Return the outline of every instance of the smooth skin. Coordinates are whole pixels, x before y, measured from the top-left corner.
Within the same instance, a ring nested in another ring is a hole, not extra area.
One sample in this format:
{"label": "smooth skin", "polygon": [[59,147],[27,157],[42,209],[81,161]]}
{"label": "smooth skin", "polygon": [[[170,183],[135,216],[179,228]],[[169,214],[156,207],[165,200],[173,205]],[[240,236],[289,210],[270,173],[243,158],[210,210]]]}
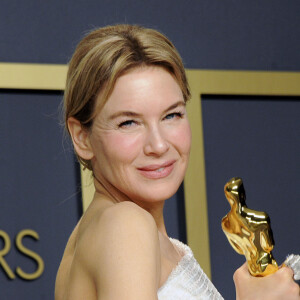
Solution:
{"label": "smooth skin", "polygon": [[[157,300],[157,291],[164,283],[183,255],[169,240],[165,227],[163,216],[164,201],[176,192],[183,179],[188,163],[191,139],[191,134],[181,90],[176,81],[165,69],[158,67],[142,67],[127,72],[117,80],[113,91],[105,105],[95,118],[91,130],[85,130],[75,118],[69,118],[68,125],[76,152],[84,159],[91,159],[93,168],[95,191],[94,199],[74,230],[67,244],[56,279],[55,300],[141,300]],[[272,299],[299,300],[299,286],[297,290],[289,269],[284,268],[268,278],[254,278],[249,275],[247,268],[243,265],[234,275],[237,293],[237,300]],[[102,101],[100,92],[97,101]]]}

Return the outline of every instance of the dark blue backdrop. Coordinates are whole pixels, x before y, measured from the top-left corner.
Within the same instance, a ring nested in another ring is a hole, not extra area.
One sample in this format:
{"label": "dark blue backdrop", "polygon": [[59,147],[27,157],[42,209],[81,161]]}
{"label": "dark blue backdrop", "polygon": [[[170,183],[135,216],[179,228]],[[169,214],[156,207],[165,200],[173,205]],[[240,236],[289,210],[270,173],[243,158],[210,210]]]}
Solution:
{"label": "dark blue backdrop", "polygon": [[226,299],[233,299],[232,273],[244,262],[244,258],[233,251],[221,229],[220,222],[222,218],[230,209],[222,188],[228,179],[235,176],[243,178],[245,187],[248,207],[266,212],[270,215],[275,242],[274,255],[279,265],[284,261],[287,254],[300,252],[299,233],[300,224],[299,215],[299,200],[300,196],[299,181],[299,153],[300,145],[299,134],[300,106],[299,97],[262,97],[204,96],[202,101],[206,168],[208,210],[209,220],[212,272],[212,277],[215,284]]}
{"label": "dark blue backdrop", "polygon": [[[23,240],[22,244],[42,257],[45,264],[45,270],[40,278],[33,281],[24,281],[18,276],[13,280],[8,280],[1,267],[0,272],[0,298],[5,300],[20,299],[53,299],[53,289],[56,272],[66,241],[81,213],[79,183],[79,172],[68,142],[63,139],[63,130],[59,124],[58,107],[62,97],[60,93],[25,91],[0,91],[0,109],[1,145],[0,150],[1,180],[1,192],[0,229],[8,234],[11,240],[11,250],[4,258],[14,273],[17,266],[22,268],[25,273],[34,273],[37,267],[35,262],[30,258],[19,252],[15,244],[16,235],[22,230],[31,229],[39,234],[39,242],[27,236]],[[1,238],[1,249],[4,249],[4,242]]]}

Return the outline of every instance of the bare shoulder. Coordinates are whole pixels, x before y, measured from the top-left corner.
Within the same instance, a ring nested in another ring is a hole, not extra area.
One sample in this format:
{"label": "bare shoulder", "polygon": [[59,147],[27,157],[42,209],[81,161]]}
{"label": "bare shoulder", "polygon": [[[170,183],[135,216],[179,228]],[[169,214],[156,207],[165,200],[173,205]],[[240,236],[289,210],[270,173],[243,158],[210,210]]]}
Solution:
{"label": "bare shoulder", "polygon": [[130,248],[130,245],[134,248],[143,241],[145,243],[150,242],[155,244],[156,239],[158,243],[158,231],[154,220],[150,213],[149,213],[137,205],[131,202],[122,202],[106,209],[91,222],[90,231],[87,237],[97,237],[97,241],[102,245],[106,242],[107,247],[100,247],[103,248],[108,249],[112,246],[118,250],[119,246],[114,244],[116,242],[120,245],[125,242],[126,246],[130,240],[130,244],[125,248]]}
{"label": "bare shoulder", "polygon": [[97,237],[97,240],[108,239],[107,241],[117,238],[121,239],[125,238],[127,239],[131,233],[135,232],[136,233],[142,232],[145,236],[150,238],[156,237],[158,238],[157,228],[154,220],[151,214],[134,203],[128,201],[116,204],[108,207],[95,214],[88,222],[88,226],[83,225],[83,231],[79,230],[79,235],[78,239],[87,238],[93,238]]}
{"label": "bare shoulder", "polygon": [[137,219],[141,220],[141,218],[145,220],[145,222],[150,223],[155,226],[155,223],[153,218],[150,213],[149,213],[145,210],[136,204],[132,202],[128,201],[124,202],[122,202],[111,206],[104,210],[102,217],[103,220],[108,221],[106,217],[111,221],[111,217],[119,219],[123,221],[125,219],[129,217],[131,220],[132,216],[134,221]]}
{"label": "bare shoulder", "polygon": [[96,283],[97,289],[97,294],[101,293],[98,299],[156,299],[157,290],[160,280],[160,252],[158,232],[154,219],[148,212],[135,204],[130,202],[123,202],[109,207],[93,217],[88,226],[81,232],[79,231],[77,243],[76,258],[84,264],[88,272]]}

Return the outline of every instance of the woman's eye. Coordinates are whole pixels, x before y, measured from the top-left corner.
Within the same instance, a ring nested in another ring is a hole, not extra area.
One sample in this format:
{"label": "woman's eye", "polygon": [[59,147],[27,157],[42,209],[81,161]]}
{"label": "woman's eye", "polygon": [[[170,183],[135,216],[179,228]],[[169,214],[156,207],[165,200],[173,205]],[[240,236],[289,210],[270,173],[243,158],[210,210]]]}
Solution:
{"label": "woman's eye", "polygon": [[169,120],[170,119],[178,118],[182,118],[183,114],[180,112],[173,112],[175,113],[171,113],[166,116],[165,119]]}
{"label": "woman's eye", "polygon": [[118,126],[119,128],[123,128],[130,127],[136,124],[137,123],[133,120],[127,120],[123,122],[121,122]]}

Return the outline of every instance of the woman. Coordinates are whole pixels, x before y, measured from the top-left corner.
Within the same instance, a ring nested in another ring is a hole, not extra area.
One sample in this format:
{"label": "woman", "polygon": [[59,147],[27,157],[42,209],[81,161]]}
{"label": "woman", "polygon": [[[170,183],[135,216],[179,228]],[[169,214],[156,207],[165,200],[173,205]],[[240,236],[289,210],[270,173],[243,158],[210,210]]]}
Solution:
{"label": "woman", "polygon": [[[157,31],[129,25],[118,25],[103,28],[93,31],[80,42],[70,62],[65,93],[65,117],[68,130],[71,136],[78,159],[85,167],[93,171],[95,190],[94,199],[74,230],[67,244],[57,276],[55,294],[56,300],[97,299],[223,299],[202,271],[188,247],[168,237],[163,218],[164,201],[176,192],[183,179],[187,167],[191,137],[185,106],[190,94],[183,65],[179,55],[170,41]],[[292,281],[292,271],[288,268],[284,268],[268,278],[259,279],[251,277],[244,266],[235,273],[235,280],[237,287],[237,299],[270,299],[299,299],[299,287]],[[280,286],[275,296],[270,295],[279,281]],[[261,296],[255,298],[255,293]]]}

